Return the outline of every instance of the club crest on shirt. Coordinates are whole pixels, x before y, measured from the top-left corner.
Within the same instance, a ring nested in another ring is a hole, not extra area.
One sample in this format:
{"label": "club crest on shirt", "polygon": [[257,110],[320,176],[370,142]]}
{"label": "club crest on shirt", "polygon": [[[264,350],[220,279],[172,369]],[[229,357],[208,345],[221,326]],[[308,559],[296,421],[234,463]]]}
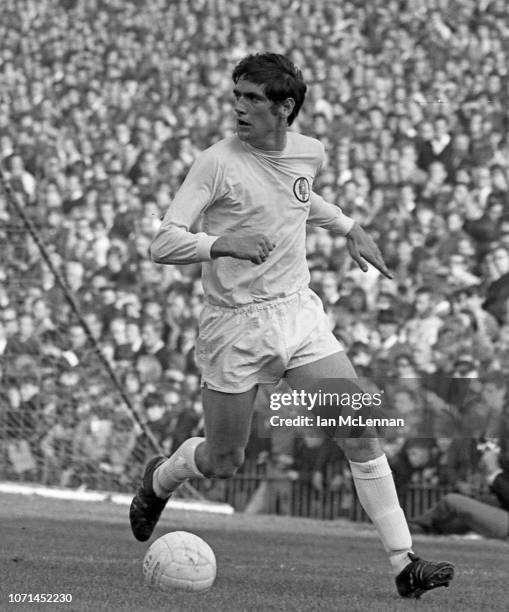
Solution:
{"label": "club crest on shirt", "polygon": [[294,183],[293,187],[293,191],[295,195],[299,201],[304,203],[309,201],[310,195],[310,187],[308,179],[304,177],[298,177]]}

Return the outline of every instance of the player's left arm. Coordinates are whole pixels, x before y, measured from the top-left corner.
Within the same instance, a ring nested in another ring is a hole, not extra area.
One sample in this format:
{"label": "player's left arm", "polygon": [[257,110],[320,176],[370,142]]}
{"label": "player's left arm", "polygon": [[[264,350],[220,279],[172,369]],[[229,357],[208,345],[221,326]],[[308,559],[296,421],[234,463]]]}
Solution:
{"label": "player's left arm", "polygon": [[312,225],[323,227],[332,232],[346,237],[349,254],[364,272],[368,271],[367,261],[388,278],[392,278],[379,249],[373,240],[354,219],[344,214],[340,208],[326,201],[316,193],[311,192],[310,199],[310,210],[307,222]]}

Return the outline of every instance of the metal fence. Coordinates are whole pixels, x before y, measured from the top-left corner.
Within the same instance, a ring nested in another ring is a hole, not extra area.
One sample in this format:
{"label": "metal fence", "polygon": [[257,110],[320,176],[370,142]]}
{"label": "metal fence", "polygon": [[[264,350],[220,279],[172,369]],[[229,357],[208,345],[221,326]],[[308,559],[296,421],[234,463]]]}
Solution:
{"label": "metal fence", "polygon": [[[271,475],[253,463],[244,466],[242,473],[227,481],[193,481],[194,486],[209,498],[230,504],[238,511],[250,513],[265,513],[328,520],[343,518],[358,522],[364,522],[369,520],[359,502],[351,479],[346,479],[342,486],[335,490],[317,491],[308,480],[292,479]],[[412,484],[400,493],[400,502],[410,520],[437,503],[451,488],[426,484]]]}
{"label": "metal fence", "polygon": [[[209,500],[228,503],[240,512],[274,514],[328,520],[344,518],[354,521],[368,521],[358,501],[350,479],[336,490],[317,491],[308,481],[271,474],[266,465],[261,466],[254,462],[246,462],[241,473],[229,480],[192,481],[193,486]],[[124,471],[118,472],[105,462],[75,462],[69,447],[61,446],[59,457],[46,457],[42,454],[34,455],[27,440],[21,438],[16,442],[0,437],[0,480],[39,484],[51,486],[129,493],[134,492],[141,474],[142,463],[136,462]],[[437,502],[447,489],[435,486],[414,484],[407,488],[401,497],[402,506],[410,520]]]}

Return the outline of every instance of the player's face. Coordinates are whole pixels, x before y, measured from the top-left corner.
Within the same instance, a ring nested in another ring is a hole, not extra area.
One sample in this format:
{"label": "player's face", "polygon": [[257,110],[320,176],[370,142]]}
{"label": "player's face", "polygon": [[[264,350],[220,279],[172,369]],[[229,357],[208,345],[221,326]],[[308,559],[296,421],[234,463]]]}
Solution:
{"label": "player's face", "polygon": [[280,135],[285,133],[287,124],[286,117],[279,114],[278,107],[265,96],[262,86],[250,82],[242,78],[235,85],[233,92],[235,100],[234,108],[237,122],[236,126],[238,137],[242,140],[256,147],[267,150],[277,150]]}

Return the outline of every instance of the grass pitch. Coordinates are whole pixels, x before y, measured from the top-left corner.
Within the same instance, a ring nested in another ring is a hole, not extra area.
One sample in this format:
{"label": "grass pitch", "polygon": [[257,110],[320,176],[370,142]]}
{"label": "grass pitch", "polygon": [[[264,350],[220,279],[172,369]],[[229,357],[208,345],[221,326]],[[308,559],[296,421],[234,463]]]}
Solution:
{"label": "grass pitch", "polygon": [[[128,508],[107,502],[83,503],[5,494],[0,496],[0,611],[138,612],[319,612],[395,612],[413,610],[421,612],[496,612],[509,610],[507,587],[509,542],[416,537],[415,550],[424,557],[451,560],[458,570],[450,589],[438,589],[424,595],[421,600],[403,600],[397,596],[384,551],[371,527],[342,522],[325,522],[301,519],[236,515],[229,517],[191,512],[166,512],[153,538],[174,530],[190,530],[209,542],[217,555],[218,573],[215,585],[206,594],[154,593],[143,585],[141,563],[149,543],[138,543],[131,536],[127,518]],[[9,604],[8,593],[71,593],[72,603],[46,604]]]}

